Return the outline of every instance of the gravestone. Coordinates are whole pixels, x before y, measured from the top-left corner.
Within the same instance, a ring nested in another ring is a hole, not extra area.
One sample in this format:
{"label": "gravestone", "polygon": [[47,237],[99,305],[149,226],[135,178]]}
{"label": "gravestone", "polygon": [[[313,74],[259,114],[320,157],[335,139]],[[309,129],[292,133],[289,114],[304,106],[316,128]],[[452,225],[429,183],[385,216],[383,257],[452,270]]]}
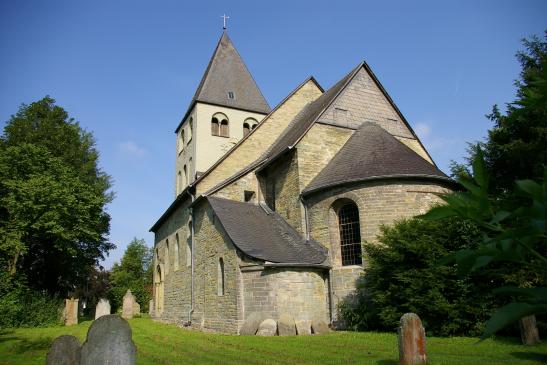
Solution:
{"label": "gravestone", "polygon": [[330,330],[327,324],[322,320],[318,319],[314,319],[311,323],[311,328],[314,334],[321,334],[330,332]]}
{"label": "gravestone", "polygon": [[279,336],[292,336],[296,335],[296,330],[294,318],[288,314],[284,313],[280,315],[278,322],[278,330]]}
{"label": "gravestone", "polygon": [[247,318],[244,322],[240,330],[240,335],[255,335],[261,322],[262,322],[264,317],[265,316],[260,313],[256,312],[252,312]]}
{"label": "gravestone", "polygon": [[140,314],[140,306],[138,302],[134,301],[133,306],[133,315],[135,316]]}
{"label": "gravestone", "polygon": [[46,365],[79,365],[80,363],[81,345],[78,339],[75,336],[63,335],[56,338],[53,342],[47,354],[46,359]]}
{"label": "gravestone", "polygon": [[127,321],[116,315],[106,315],[99,318],[92,323],[88,331],[87,338],[81,349],[81,356],[80,365],[114,364],[119,365],[134,365],[136,362],[136,347],[132,340],[132,331]]}
{"label": "gravestone", "polygon": [[398,330],[399,359],[400,365],[424,365],[427,363],[425,329],[424,331],[420,318],[415,313],[405,313],[400,320],[400,326]]}
{"label": "gravestone", "polygon": [[78,324],[78,299],[70,298],[72,299],[66,299],[65,302],[64,317],[65,315],[64,322],[66,326]]}
{"label": "gravestone", "polygon": [[102,316],[111,314],[111,307],[109,302],[107,299],[101,298],[97,304],[95,314],[95,319],[97,319]]}
{"label": "gravestone", "polygon": [[134,308],[135,298],[132,293],[130,289],[129,288],[123,298],[122,313],[122,317],[125,319],[129,319],[133,318],[134,312]]}
{"label": "gravestone", "polygon": [[296,320],[295,323],[298,335],[311,335],[311,320]]}
{"label": "gravestone", "polygon": [[277,332],[277,324],[275,320],[271,319],[267,319],[263,321],[262,321],[259,326],[256,335],[259,336],[275,336]]}
{"label": "gravestone", "polygon": [[152,298],[149,302],[149,315],[152,317],[154,314],[154,301]]}
{"label": "gravestone", "polygon": [[524,317],[519,320],[519,325],[521,336],[522,343],[529,346],[536,345],[540,343],[540,339],[536,321],[535,315],[534,315]]}

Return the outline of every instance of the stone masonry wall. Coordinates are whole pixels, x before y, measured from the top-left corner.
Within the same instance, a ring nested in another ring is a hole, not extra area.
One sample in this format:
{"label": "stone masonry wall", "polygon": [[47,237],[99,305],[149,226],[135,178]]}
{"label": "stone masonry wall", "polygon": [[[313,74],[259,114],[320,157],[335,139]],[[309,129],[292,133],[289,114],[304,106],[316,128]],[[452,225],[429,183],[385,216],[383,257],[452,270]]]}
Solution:
{"label": "stone masonry wall", "polygon": [[[425,213],[432,205],[442,201],[434,194],[450,191],[438,183],[425,181],[412,181],[385,180],[376,182],[367,182],[345,187],[340,187],[320,192],[308,198],[307,202],[311,237],[329,249],[333,268],[331,277],[333,293],[333,300],[335,308],[338,302],[354,291],[356,283],[363,270],[362,266],[341,266],[340,241],[336,209],[336,202],[345,199],[352,200],[358,206],[360,223],[361,238],[362,242],[377,242],[377,236],[380,232],[380,226],[384,224],[390,224],[399,219],[406,218]],[[363,260],[366,267],[366,256]]]}
{"label": "stone masonry wall", "polygon": [[244,313],[245,317],[254,312],[264,313],[270,318],[277,320],[282,313],[288,313],[296,319],[309,319],[318,318],[328,323],[328,307],[327,303],[328,293],[328,287],[323,273],[320,269],[302,268],[278,268],[248,267],[242,266],[242,272],[244,291]]}
{"label": "stone masonry wall", "polygon": [[197,190],[197,194],[202,194],[216,185],[230,177],[237,172],[255,161],[260,155],[266,151],[296,115],[305,105],[314,100],[321,95],[321,91],[314,82],[310,80],[304,84],[297,90],[281,105],[259,124],[255,130],[240,144],[230,151],[216,167],[211,171],[198,183]]}
{"label": "stone masonry wall", "polygon": [[364,68],[361,68],[350,83],[343,91],[334,102],[322,115],[318,120],[323,123],[338,125],[347,128],[357,129],[364,122],[372,122],[377,124],[393,135],[429,162],[432,162],[427,153],[414,136],[371,77]]}

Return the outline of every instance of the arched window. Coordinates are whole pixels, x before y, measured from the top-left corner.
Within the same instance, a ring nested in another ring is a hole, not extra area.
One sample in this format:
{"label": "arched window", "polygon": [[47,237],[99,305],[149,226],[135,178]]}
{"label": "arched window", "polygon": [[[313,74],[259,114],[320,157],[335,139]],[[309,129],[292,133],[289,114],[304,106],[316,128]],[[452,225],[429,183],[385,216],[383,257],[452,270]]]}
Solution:
{"label": "arched window", "polygon": [[178,195],[181,192],[182,188],[182,175],[181,171],[178,171],[176,185],[176,189]]}
{"label": "arched window", "polygon": [[359,217],[359,213],[357,205],[352,202],[348,202],[341,207],[338,212],[338,219],[340,235],[340,241],[342,266],[355,265],[361,265],[362,263],[361,241]]}
{"label": "arched window", "polygon": [[188,138],[188,142],[192,139],[193,135],[193,118],[190,118],[189,123],[189,129]]}
{"label": "arched window", "polygon": [[187,186],[188,184],[188,178],[187,167],[185,164],[183,167],[184,186]]}
{"label": "arched window", "polygon": [[256,124],[252,124],[251,129],[252,130],[254,130],[257,126],[257,122]]}
{"label": "arched window", "polygon": [[229,137],[229,125],[228,118],[225,114],[221,113],[217,113],[213,115],[211,122],[211,134],[215,136]]}
{"label": "arched window", "polygon": [[173,270],[175,271],[179,269],[179,246],[180,242],[179,241],[179,237],[178,232],[175,237],[174,255],[174,259]]}
{"label": "arched window", "polygon": [[229,137],[229,128],[228,121],[227,119],[223,119],[221,122],[220,127],[220,136],[225,137]]}
{"label": "arched window", "polygon": [[220,258],[218,264],[218,281],[217,279],[218,286],[217,291],[218,289],[218,294],[219,296],[223,296],[225,292],[225,280],[224,263],[223,258]]}
{"label": "arched window", "polygon": [[169,270],[169,242],[166,238],[165,249],[165,259],[164,257],[165,263],[165,272],[167,273]]}
{"label": "arched window", "polygon": [[247,125],[248,130],[247,135],[251,131],[257,126],[258,122],[253,118],[246,118],[244,122],[244,135],[246,135],[245,132],[245,125]]}
{"label": "arched window", "polygon": [[248,123],[244,123],[243,126],[243,135],[244,137],[248,135],[249,134],[251,129],[250,128],[249,124]]}
{"label": "arched window", "polygon": [[186,141],[185,140],[185,132],[183,128],[181,131],[181,145],[179,150],[182,151],[184,149]]}
{"label": "arched window", "polygon": [[191,219],[188,223],[188,235],[187,239],[186,258],[186,264],[189,268],[192,264],[192,223]]}

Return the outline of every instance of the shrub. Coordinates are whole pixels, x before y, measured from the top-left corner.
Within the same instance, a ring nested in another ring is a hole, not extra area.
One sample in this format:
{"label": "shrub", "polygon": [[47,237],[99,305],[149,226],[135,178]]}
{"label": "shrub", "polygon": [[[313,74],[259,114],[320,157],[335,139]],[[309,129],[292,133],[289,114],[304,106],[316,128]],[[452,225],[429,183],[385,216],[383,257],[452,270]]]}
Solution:
{"label": "shrub", "polygon": [[342,318],[351,330],[394,330],[398,325],[400,317],[407,312],[417,313],[421,318],[427,331],[433,334],[442,336],[457,335],[478,335],[496,304],[490,289],[494,282],[501,280],[495,269],[461,277],[454,266],[442,266],[437,262],[444,256],[459,249],[474,247],[480,236],[480,230],[470,222],[454,219],[438,222],[425,221],[414,218],[400,221],[389,227],[384,226],[378,243],[365,243],[364,248],[366,261],[368,265],[354,295],[342,302],[339,308]]}

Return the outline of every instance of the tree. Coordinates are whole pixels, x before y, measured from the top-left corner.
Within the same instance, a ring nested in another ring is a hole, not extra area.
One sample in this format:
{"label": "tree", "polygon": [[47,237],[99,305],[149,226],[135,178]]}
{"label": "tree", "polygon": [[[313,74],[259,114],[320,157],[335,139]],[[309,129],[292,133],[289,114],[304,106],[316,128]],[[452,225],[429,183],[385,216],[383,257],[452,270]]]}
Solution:
{"label": "tree", "polygon": [[493,306],[497,305],[494,296],[488,293],[491,282],[499,281],[494,272],[482,272],[460,277],[455,266],[438,266],[438,261],[443,257],[460,249],[475,247],[481,233],[477,226],[467,220],[453,219],[443,222],[430,222],[415,218],[398,221],[393,226],[383,226],[379,238],[379,243],[365,243],[364,248],[367,264],[364,275],[359,282],[355,297],[348,299],[341,307],[342,316],[350,328],[357,330],[384,330],[391,331],[396,328],[402,315],[408,312],[418,313],[427,331],[435,335],[449,336],[458,335],[475,335],[480,334]]}
{"label": "tree", "polygon": [[89,272],[104,258],[104,254],[115,247],[108,239],[110,218],[104,208],[114,196],[109,191],[111,178],[98,168],[98,156],[91,133],[86,132],[60,107],[55,105],[53,99],[46,97],[40,101],[27,105],[22,105],[17,113],[7,123],[0,139],[0,246],[0,267],[12,275],[25,276],[29,286],[39,290],[45,290],[51,294],[65,295],[76,287],[83,285]]}
{"label": "tree", "polygon": [[143,239],[134,238],[128,245],[120,263],[115,263],[110,274],[110,286],[109,297],[114,308],[121,307],[123,296],[129,288],[135,296],[143,311],[147,311],[149,300],[151,299],[152,271],[152,264],[153,250],[147,246]]}

